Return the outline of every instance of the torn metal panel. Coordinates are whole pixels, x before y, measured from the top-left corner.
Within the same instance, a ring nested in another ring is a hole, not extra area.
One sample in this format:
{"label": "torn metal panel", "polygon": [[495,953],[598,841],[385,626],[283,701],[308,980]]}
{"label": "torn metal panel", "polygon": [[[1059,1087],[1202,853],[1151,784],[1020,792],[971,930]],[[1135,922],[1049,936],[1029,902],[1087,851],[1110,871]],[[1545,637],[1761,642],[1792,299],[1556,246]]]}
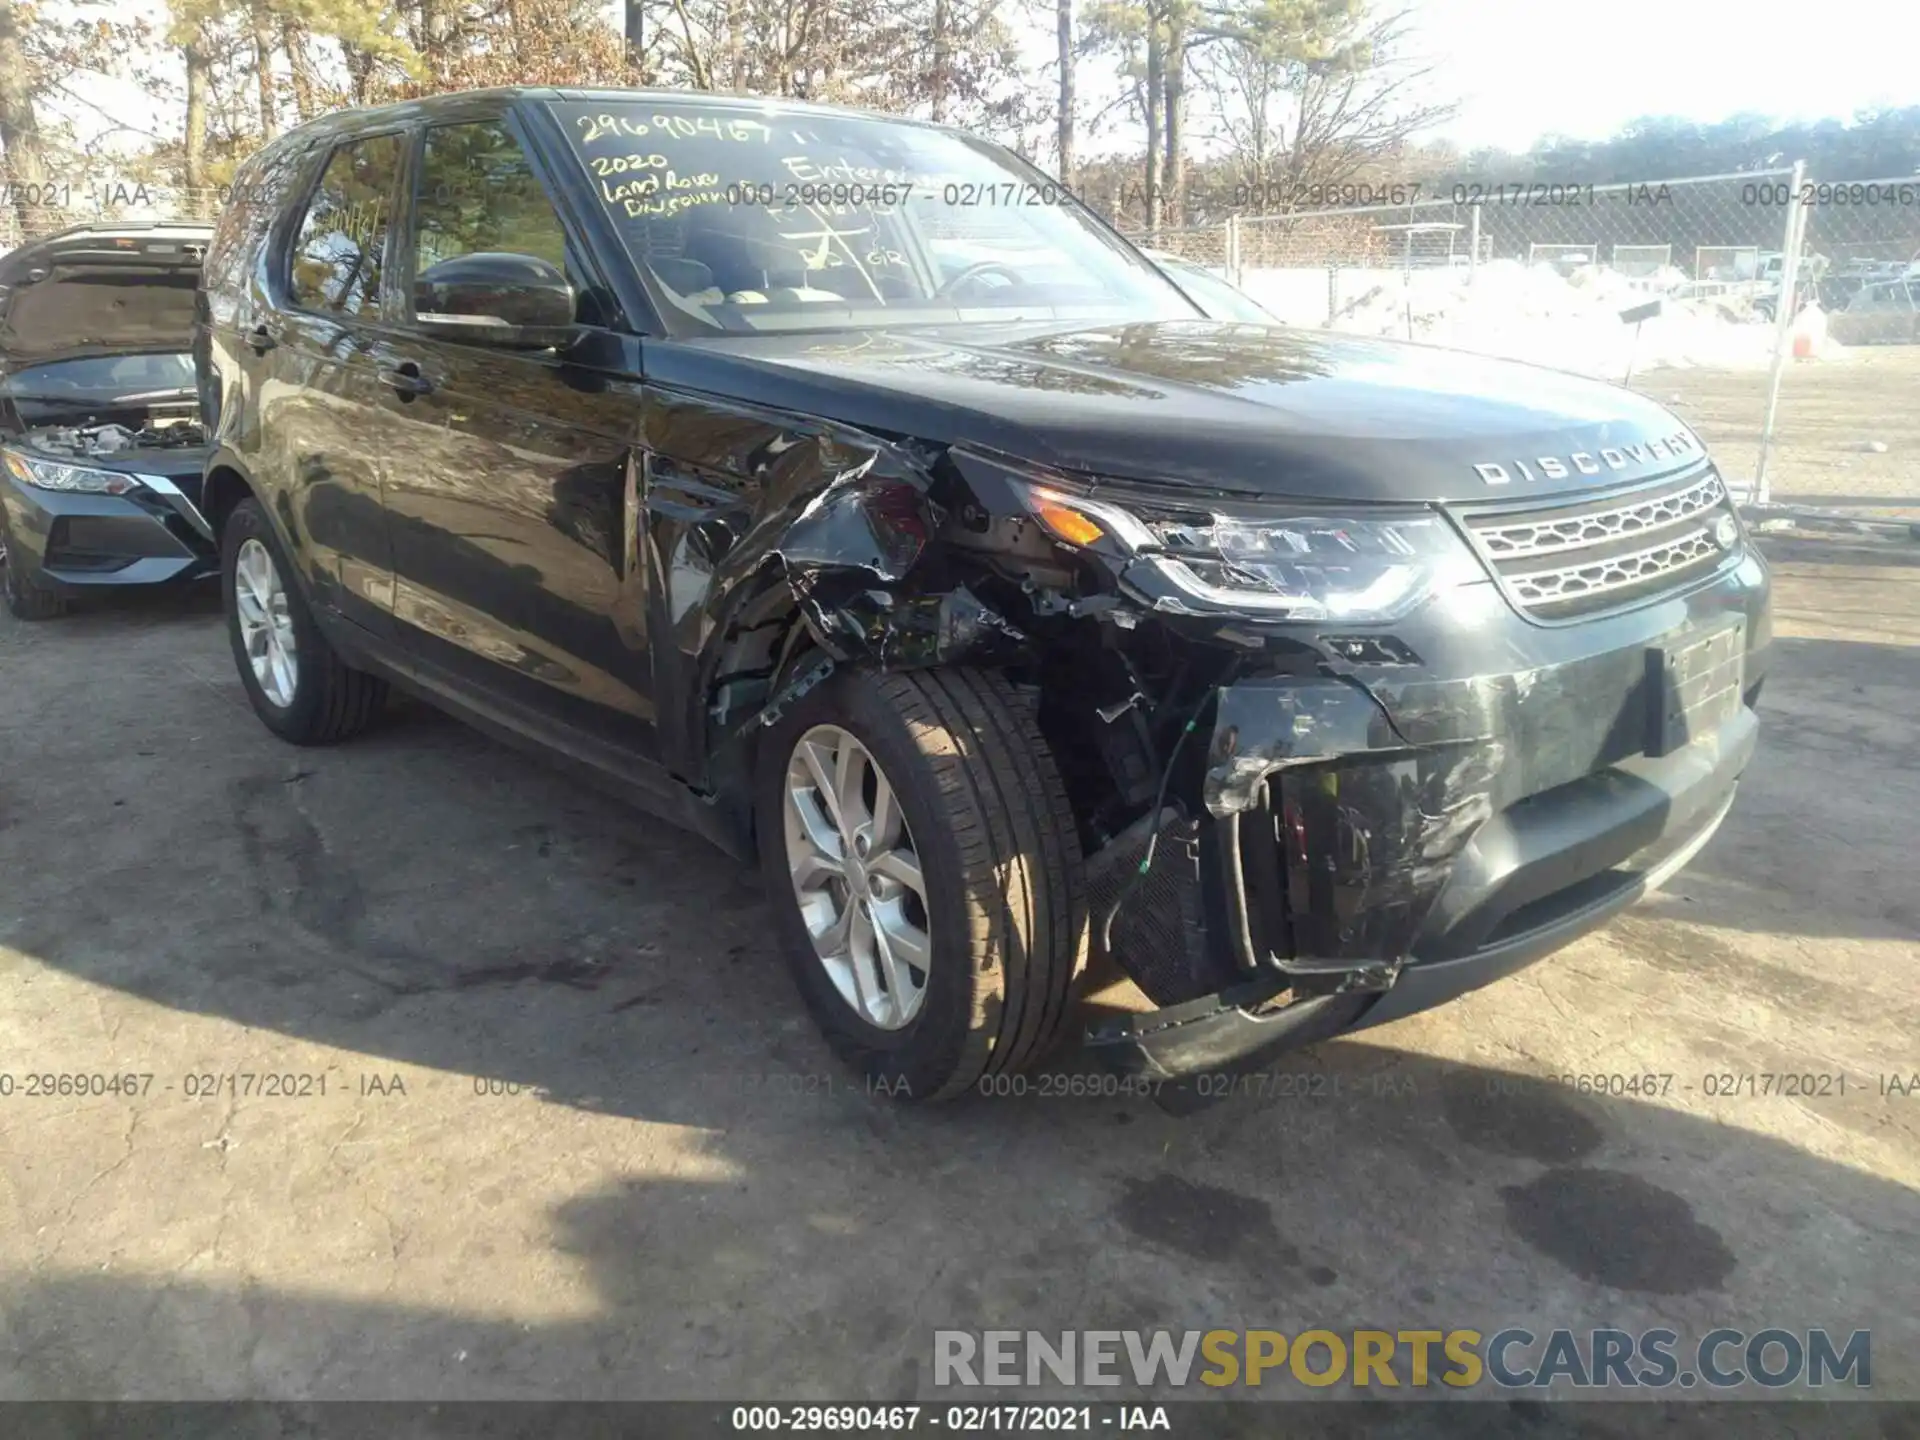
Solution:
{"label": "torn metal panel", "polygon": [[1219,819],[1250,807],[1262,780],[1275,769],[1334,760],[1347,755],[1406,748],[1384,709],[1360,683],[1342,679],[1248,681],[1219,690],[1203,796],[1207,809]]}
{"label": "torn metal panel", "polygon": [[1202,794],[1209,812],[1222,821],[1273,825],[1285,860],[1287,903],[1293,951],[1282,967],[1297,976],[1325,973],[1335,989],[1384,989],[1411,954],[1414,938],[1444,886],[1454,857],[1493,812],[1492,790],[1505,748],[1490,736],[1413,746],[1370,689],[1352,678],[1268,679],[1243,682],[1221,690]]}
{"label": "torn metal panel", "polygon": [[835,422],[655,386],[647,389],[645,487],[640,519],[642,566],[649,588],[647,626],[657,693],[681,697],[680,709],[662,716],[662,753],[673,770],[694,780],[705,776],[713,750],[744,716],[738,710],[753,702],[751,685],[741,687],[740,705],[724,704],[719,723],[712,714],[712,699],[727,675],[765,675],[772,661],[762,640],[743,635],[743,623],[766,624],[768,599],[775,591],[787,611],[808,595],[834,600],[872,584],[897,585],[920,565],[942,517],[929,498],[928,456],[918,450]]}
{"label": "torn metal panel", "polygon": [[883,581],[899,581],[919,562],[940,520],[926,493],[926,485],[898,478],[872,476],[877,455],[871,455],[833,475],[793,520],[770,551],[794,576],[820,569],[860,569]]}
{"label": "torn metal panel", "polygon": [[815,588],[801,596],[802,609],[821,647],[841,661],[871,663],[884,670],[954,664],[997,664],[1020,658],[1027,645],[1027,636],[963,586],[940,595],[904,596],[873,586],[829,601]]}
{"label": "torn metal panel", "polygon": [[962,663],[1003,664],[1023,656],[1028,636],[964,585],[940,586],[944,570],[927,552],[946,517],[923,482],[873,476],[872,458],[837,475],[801,512],[773,550],[820,646],[840,661],[869,663],[887,669]]}

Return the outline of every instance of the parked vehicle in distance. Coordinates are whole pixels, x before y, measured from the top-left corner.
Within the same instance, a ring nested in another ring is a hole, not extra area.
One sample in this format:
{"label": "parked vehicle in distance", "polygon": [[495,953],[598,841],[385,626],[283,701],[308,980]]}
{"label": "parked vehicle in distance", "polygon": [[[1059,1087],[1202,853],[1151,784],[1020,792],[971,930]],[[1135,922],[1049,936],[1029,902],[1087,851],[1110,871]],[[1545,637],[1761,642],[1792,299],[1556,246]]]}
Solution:
{"label": "parked vehicle in distance", "polygon": [[351,736],[399,683],[492,732],[542,750],[763,868],[773,927],[807,1005],[837,1052],[892,1094],[946,1098],[1036,1063],[1074,1023],[1072,980],[1084,964],[1118,965],[1159,1009],[1093,1026],[1087,1039],[1127,1076],[1165,1076],[1234,1063],[1427,1008],[1541,958],[1601,923],[1681,866],[1719,826],[1754,747],[1770,631],[1769,580],[1699,439],[1657,404],[1612,385],[1428,347],[1208,320],[1160,270],[1076,205],[996,205],[1046,178],[996,146],[938,126],[775,101],[646,92],[505,89],[336,114],[283,135],[246,162],[206,260],[210,410],[218,416],[203,505],[220,538],[232,647],[250,703],[271,731],[302,745]]}
{"label": "parked vehicle in distance", "polygon": [[0,255],[0,587],[9,610],[20,619],[52,619],[77,592],[205,578],[217,568],[212,532],[195,507],[207,454],[191,350],[198,269],[212,229],[204,225],[104,222],[73,227]]}
{"label": "parked vehicle in distance", "polygon": [[1861,260],[1857,259],[1845,262],[1832,268],[1818,283],[1818,299],[1823,308],[1830,313],[1843,311],[1861,290],[1877,283],[1904,279],[1908,267],[1905,261]]}
{"label": "parked vehicle in distance", "polygon": [[1920,343],[1920,281],[1893,280],[1870,284],[1857,291],[1844,309],[1828,316],[1828,334],[1843,344],[1852,345]]}
{"label": "parked vehicle in distance", "polygon": [[1156,249],[1143,248],[1141,252],[1154,262],[1207,317],[1214,320],[1262,325],[1277,325],[1281,322],[1244,291],[1227,279],[1196,263],[1179,256]]}

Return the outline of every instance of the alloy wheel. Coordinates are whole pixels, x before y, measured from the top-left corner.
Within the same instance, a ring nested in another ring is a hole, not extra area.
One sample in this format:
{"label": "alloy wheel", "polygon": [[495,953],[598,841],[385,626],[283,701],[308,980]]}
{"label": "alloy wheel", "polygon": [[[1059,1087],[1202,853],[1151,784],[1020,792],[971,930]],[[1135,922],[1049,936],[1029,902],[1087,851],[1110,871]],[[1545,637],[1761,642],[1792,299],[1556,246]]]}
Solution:
{"label": "alloy wheel", "polygon": [[289,608],[288,595],[271,552],[256,538],[247,538],[235,556],[234,603],[247,658],[260,690],[274,706],[284,709],[293,703],[298,677],[298,655],[296,638]]}
{"label": "alloy wheel", "polygon": [[928,902],[920,860],[894,789],[875,757],[855,736],[838,726],[820,725],[805,732],[796,743],[787,767],[784,802],[786,856],[795,897],[818,959],[840,997],[866,1022],[882,1030],[900,1030],[912,1022],[925,1004],[931,949]]}

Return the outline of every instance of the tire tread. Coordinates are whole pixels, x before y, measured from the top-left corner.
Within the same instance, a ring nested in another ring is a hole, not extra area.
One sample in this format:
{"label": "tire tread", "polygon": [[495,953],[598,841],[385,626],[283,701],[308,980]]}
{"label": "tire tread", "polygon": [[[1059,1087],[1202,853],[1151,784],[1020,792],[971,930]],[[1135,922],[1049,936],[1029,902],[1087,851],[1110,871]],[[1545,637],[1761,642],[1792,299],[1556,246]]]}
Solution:
{"label": "tire tread", "polygon": [[[282,573],[299,636],[301,683],[315,686],[315,701],[303,707],[300,694],[285,712],[266,708],[244,663],[239,661],[237,639],[233,640],[243,682],[257,714],[280,738],[300,746],[325,746],[351,739],[365,729],[383,708],[389,692],[385,680],[348,666],[327,642],[295,582],[284,549],[256,499],[249,497],[238,504],[227,520],[223,537],[223,587],[231,592],[232,553],[239,540],[251,536],[265,543]],[[231,593],[224,598],[231,609]]]}
{"label": "tire tread", "polygon": [[1063,1035],[1071,1014],[1072,987],[1086,946],[1086,915],[1077,823],[1033,706],[999,672],[958,667],[898,671],[850,670],[809,695],[764,742],[756,769],[762,867],[775,905],[791,905],[784,856],[784,778],[792,744],[812,724],[848,725],[883,752],[896,793],[906,796],[923,865],[929,865],[929,897],[943,907],[932,914],[936,1004],[900,1043],[891,1042],[856,1018],[821,972],[797,909],[783,909],[776,922],[803,995],[836,1054],[884,1083],[911,1076],[911,1088],[890,1092],[923,1102],[957,1098],[986,1079],[1026,1069],[1044,1057]]}
{"label": "tire tread", "polygon": [[998,672],[954,668],[892,673],[881,678],[881,689],[922,736],[943,736],[946,753],[928,756],[941,790],[949,799],[969,897],[988,897],[992,909],[970,917],[973,942],[968,960],[977,975],[994,975],[998,1014],[983,1016],[978,1056],[969,1056],[936,1098],[968,1089],[984,1076],[1016,1072],[1042,1058],[1060,1038],[1083,942],[1084,914],[1077,833],[1064,787],[1031,710]]}
{"label": "tire tread", "polygon": [[40,621],[58,618],[65,614],[68,607],[65,597],[15,577],[10,581],[6,594],[7,608],[14,617],[23,621]]}

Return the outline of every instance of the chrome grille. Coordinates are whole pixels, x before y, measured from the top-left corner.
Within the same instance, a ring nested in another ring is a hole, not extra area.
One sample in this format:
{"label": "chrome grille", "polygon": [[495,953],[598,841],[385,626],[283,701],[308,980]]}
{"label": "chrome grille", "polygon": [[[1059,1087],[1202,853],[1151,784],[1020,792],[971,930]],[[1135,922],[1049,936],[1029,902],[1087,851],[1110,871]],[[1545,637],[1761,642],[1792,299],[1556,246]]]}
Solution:
{"label": "chrome grille", "polygon": [[1641,490],[1519,511],[1509,508],[1466,513],[1463,520],[1516,605],[1541,619],[1564,619],[1660,596],[1717,567],[1740,543],[1722,544],[1723,524],[1733,514],[1731,501],[1718,474],[1710,468]]}
{"label": "chrome grille", "polygon": [[1697,530],[1678,540],[1623,556],[1581,565],[1508,576],[1508,581],[1518,599],[1532,607],[1629,588],[1723,552],[1705,530]]}
{"label": "chrome grille", "polygon": [[1683,489],[1592,513],[1563,518],[1544,518],[1513,524],[1495,525],[1476,531],[1485,549],[1495,557],[1538,555],[1581,549],[1626,535],[1638,535],[1679,523],[1726,500],[1726,493],[1717,473],[1709,472]]}

